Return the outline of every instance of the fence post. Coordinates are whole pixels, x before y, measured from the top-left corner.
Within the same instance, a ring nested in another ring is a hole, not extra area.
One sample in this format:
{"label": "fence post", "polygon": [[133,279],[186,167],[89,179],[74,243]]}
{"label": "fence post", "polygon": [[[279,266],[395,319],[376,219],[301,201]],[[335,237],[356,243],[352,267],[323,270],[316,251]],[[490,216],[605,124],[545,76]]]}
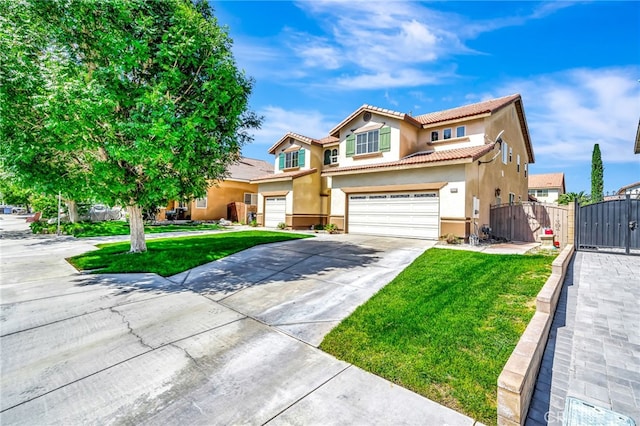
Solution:
{"label": "fence post", "polygon": [[575,242],[575,211],[576,207],[575,203],[569,203],[567,207],[568,207],[567,218],[567,244],[571,244],[571,242]]}
{"label": "fence post", "polygon": [[630,249],[632,234],[631,235],[632,230],[629,224],[632,219],[631,194],[627,193],[625,198],[626,210],[626,219],[624,223],[626,226],[626,235],[625,254],[630,254]]}
{"label": "fence post", "polygon": [[580,205],[578,199],[575,199],[573,203],[574,209],[574,246],[577,251],[580,247],[580,235],[581,231],[580,224]]}

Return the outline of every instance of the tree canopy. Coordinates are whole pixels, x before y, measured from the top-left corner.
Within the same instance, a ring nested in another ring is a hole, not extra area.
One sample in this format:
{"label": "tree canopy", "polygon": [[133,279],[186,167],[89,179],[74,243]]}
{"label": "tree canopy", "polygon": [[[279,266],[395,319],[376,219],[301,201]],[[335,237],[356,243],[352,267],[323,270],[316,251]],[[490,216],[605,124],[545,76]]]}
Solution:
{"label": "tree canopy", "polygon": [[131,217],[132,251],[146,251],[141,212],[143,208],[165,205],[169,199],[190,199],[204,196],[211,180],[223,178],[229,165],[239,158],[241,147],[251,139],[247,131],[260,125],[260,118],[247,108],[253,82],[237,68],[231,50],[232,42],[225,29],[220,27],[206,2],[193,3],[188,0],[126,0],[93,2],[69,0],[24,0],[0,3],[0,61],[3,65],[0,80],[0,166],[42,190],[74,199],[93,197],[107,203],[127,206]]}

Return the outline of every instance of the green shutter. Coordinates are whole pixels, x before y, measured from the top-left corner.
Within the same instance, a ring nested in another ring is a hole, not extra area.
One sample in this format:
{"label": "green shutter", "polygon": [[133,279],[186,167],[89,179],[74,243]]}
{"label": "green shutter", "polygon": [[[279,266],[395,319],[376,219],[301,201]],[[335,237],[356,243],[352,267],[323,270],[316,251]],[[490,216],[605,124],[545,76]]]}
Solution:
{"label": "green shutter", "polygon": [[284,153],[280,153],[279,158],[279,169],[282,170],[284,169],[285,163],[285,155]]}
{"label": "green shutter", "polygon": [[355,136],[356,135],[352,134],[346,137],[346,156],[349,157],[354,155],[355,153]]}
{"label": "green shutter", "polygon": [[305,149],[301,149],[299,150],[298,159],[298,166],[300,167],[304,167],[305,163]]}
{"label": "green shutter", "polygon": [[379,145],[380,151],[385,152],[386,152],[390,151],[391,145],[390,137],[391,129],[390,127],[384,127],[380,129],[379,134]]}

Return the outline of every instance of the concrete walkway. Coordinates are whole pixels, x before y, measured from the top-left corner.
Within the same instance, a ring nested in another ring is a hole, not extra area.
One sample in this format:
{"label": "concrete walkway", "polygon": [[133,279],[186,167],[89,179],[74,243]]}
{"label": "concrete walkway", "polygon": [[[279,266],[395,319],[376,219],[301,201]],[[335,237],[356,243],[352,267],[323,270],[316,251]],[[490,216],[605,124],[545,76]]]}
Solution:
{"label": "concrete walkway", "polygon": [[567,273],[542,363],[526,424],[532,426],[543,424],[561,425],[566,415],[565,404],[568,397],[576,398],[589,404],[627,416],[640,426],[640,257],[587,252],[577,252]]}
{"label": "concrete walkway", "polygon": [[474,425],[474,420],[333,357],[316,348],[324,335],[434,243],[428,241],[341,235],[322,235],[317,238],[259,246],[167,279],[153,274],[95,275],[78,274],[63,258],[95,249],[89,242],[67,237],[29,236],[24,221],[0,214],[0,396],[0,424],[195,424],[287,424]]}

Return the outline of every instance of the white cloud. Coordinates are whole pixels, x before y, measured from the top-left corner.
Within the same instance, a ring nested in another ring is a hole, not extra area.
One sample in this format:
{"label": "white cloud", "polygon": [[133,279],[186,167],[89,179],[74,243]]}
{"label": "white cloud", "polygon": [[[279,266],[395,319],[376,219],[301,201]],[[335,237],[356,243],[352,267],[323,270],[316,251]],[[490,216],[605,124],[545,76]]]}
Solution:
{"label": "white cloud", "polygon": [[330,120],[323,114],[314,110],[287,110],[278,106],[268,106],[257,112],[264,117],[262,128],[254,132],[254,143],[261,144],[271,145],[276,142],[289,131],[313,138],[321,138],[326,136],[334,124],[334,120]]}
{"label": "white cloud", "polygon": [[640,115],[640,84],[636,81],[640,71],[640,67],[618,67],[601,69],[575,69],[547,75],[533,77],[525,81],[512,81],[501,94],[519,92],[522,96],[536,157],[536,163],[552,162],[569,164],[583,162],[590,163],[594,143],[600,144],[603,161],[610,163],[623,163],[638,162],[637,158],[631,155]]}
{"label": "white cloud", "polygon": [[380,89],[404,87],[411,87],[438,83],[440,77],[434,74],[426,73],[419,70],[411,69],[403,69],[395,71],[382,72],[371,74],[360,74],[353,76],[345,76],[337,78],[330,82],[334,87],[345,89]]}

